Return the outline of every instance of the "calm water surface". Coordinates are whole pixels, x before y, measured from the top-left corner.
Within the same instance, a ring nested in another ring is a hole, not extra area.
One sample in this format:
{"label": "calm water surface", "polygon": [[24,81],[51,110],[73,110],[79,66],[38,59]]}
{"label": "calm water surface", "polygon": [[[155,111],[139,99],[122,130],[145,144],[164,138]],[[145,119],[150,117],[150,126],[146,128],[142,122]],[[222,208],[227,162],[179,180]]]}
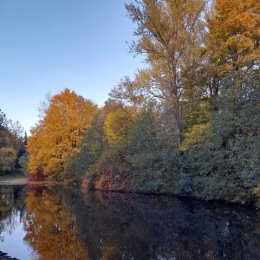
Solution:
{"label": "calm water surface", "polygon": [[189,200],[184,200],[168,197],[158,196],[126,195],[114,193],[104,193],[100,192],[86,193],[73,189],[58,187],[47,188],[43,187],[20,187],[2,186],[0,190],[0,260],[2,252],[21,260],[152,260],[221,260],[225,259],[240,260],[260,260],[260,229],[259,216],[252,210],[234,206],[224,206],[216,203],[212,204]]}

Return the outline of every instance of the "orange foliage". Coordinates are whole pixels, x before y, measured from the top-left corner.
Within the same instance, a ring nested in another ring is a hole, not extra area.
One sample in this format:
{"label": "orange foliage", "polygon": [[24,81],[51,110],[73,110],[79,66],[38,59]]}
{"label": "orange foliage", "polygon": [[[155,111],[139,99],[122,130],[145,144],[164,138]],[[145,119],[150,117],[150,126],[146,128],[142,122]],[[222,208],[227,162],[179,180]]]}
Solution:
{"label": "orange foliage", "polygon": [[84,260],[88,258],[87,252],[82,242],[77,235],[77,230],[75,218],[73,216],[63,205],[61,196],[47,193],[49,191],[43,190],[40,194],[33,191],[28,193],[26,200],[27,210],[24,220],[24,224],[26,232],[26,235],[24,239],[33,249],[38,255],[38,260],[61,260],[59,259],[67,260],[71,260],[75,259],[80,260]]}
{"label": "orange foliage", "polygon": [[76,92],[66,89],[51,99],[49,107],[44,112],[43,119],[31,131],[32,136],[29,138],[27,148],[30,155],[29,166],[29,174],[38,174],[53,177],[56,173],[60,173],[63,171],[65,162],[75,153],[78,152],[84,136],[98,110],[96,105],[80,96],[76,95]]}

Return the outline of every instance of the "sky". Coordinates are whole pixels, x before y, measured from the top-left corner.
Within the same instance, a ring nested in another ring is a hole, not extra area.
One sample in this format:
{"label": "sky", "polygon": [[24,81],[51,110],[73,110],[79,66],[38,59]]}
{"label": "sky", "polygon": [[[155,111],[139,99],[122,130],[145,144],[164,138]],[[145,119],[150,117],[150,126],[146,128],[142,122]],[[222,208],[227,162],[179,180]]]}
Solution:
{"label": "sky", "polygon": [[0,0],[0,109],[6,113],[7,117],[15,121],[19,120],[27,132],[38,121],[38,107],[48,93],[56,94],[65,88],[70,89],[101,106],[108,97],[110,90],[117,85],[122,77],[126,75],[132,76],[137,69],[143,66],[143,58],[133,56],[129,51],[129,44],[133,39],[134,24],[127,15],[124,5],[129,0]]}

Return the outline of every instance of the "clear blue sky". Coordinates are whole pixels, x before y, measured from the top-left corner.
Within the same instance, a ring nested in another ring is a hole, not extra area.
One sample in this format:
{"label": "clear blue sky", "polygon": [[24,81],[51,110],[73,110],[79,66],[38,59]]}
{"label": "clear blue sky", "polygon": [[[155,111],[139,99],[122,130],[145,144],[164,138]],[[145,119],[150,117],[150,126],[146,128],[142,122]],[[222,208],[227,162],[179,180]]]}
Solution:
{"label": "clear blue sky", "polygon": [[116,85],[124,75],[133,75],[137,68],[142,66],[141,57],[134,58],[129,52],[129,46],[125,43],[132,40],[132,34],[134,26],[128,17],[124,6],[125,0],[0,0],[0,108],[13,120],[19,120],[27,130],[37,122],[37,108],[48,92],[55,94],[67,87],[100,105],[107,99],[110,89]]}

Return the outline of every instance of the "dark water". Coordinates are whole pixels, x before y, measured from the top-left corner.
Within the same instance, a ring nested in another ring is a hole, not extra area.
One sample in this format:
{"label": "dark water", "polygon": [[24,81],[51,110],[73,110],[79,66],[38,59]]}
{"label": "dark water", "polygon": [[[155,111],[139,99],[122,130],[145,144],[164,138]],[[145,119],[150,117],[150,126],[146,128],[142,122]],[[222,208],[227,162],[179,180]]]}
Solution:
{"label": "dark water", "polygon": [[99,192],[89,193],[83,193],[72,189],[59,187],[48,188],[40,187],[0,187],[0,260],[2,252],[22,260],[38,259],[43,260],[134,260],[199,260],[241,259],[260,260],[260,227],[259,218],[254,211],[239,207],[205,203],[191,200],[182,200],[170,197],[116,194]]}

